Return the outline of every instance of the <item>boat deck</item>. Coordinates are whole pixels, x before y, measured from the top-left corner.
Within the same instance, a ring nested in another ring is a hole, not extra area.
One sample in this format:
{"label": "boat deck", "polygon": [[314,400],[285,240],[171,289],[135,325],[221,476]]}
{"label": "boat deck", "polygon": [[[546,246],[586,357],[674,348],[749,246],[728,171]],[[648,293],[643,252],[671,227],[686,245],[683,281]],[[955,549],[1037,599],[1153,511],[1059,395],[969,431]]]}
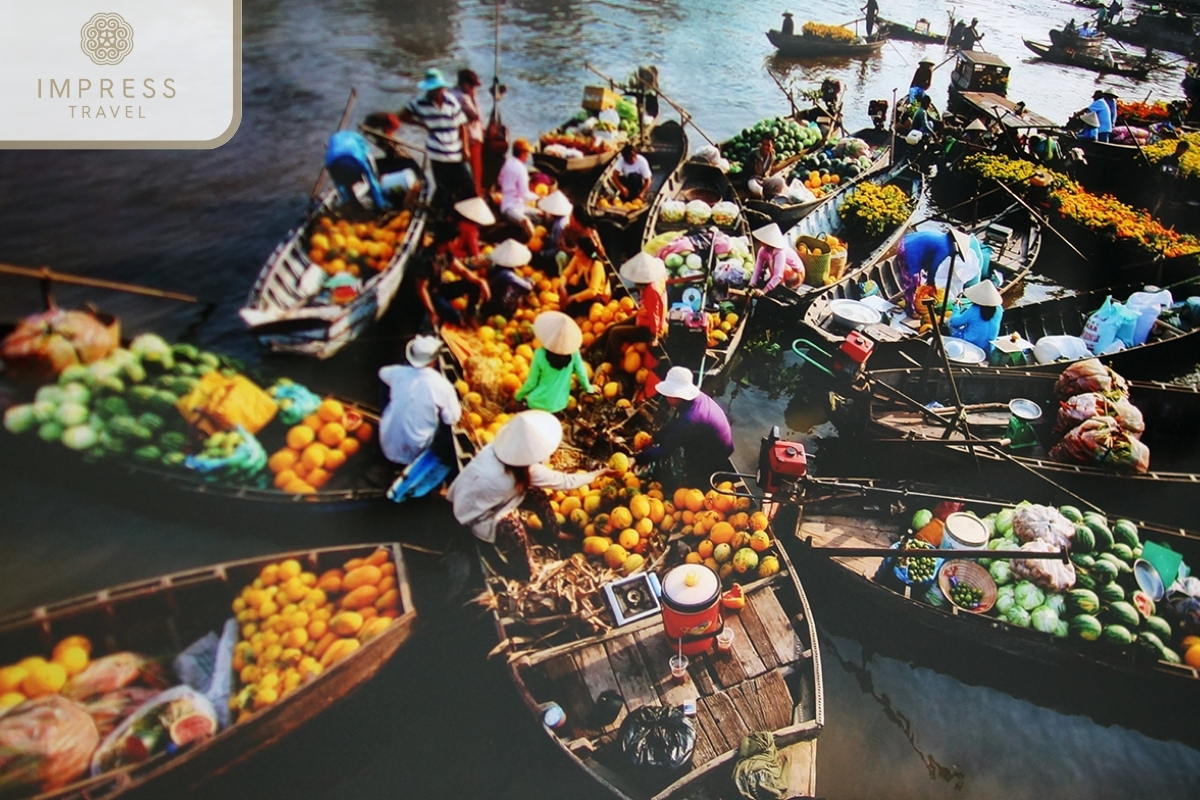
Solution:
{"label": "boat deck", "polygon": [[[895,526],[882,524],[870,519],[840,516],[806,516],[801,520],[798,530],[798,537],[802,540],[810,539],[815,547],[890,547],[895,541]],[[855,573],[872,580],[883,559],[875,557],[841,557],[833,559]]]}

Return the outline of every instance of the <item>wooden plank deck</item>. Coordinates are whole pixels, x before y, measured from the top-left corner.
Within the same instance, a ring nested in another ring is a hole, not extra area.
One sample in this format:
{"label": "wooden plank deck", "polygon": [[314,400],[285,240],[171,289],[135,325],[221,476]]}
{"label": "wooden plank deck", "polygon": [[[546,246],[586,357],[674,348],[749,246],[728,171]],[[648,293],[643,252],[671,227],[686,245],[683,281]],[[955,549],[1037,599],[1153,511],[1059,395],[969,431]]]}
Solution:
{"label": "wooden plank deck", "polygon": [[[811,516],[802,520],[798,535],[802,540],[811,537],[815,546],[834,547],[889,547],[896,541],[894,528],[848,517],[830,516]],[[879,558],[854,557],[836,559],[857,573],[869,577],[874,576],[883,560]]]}

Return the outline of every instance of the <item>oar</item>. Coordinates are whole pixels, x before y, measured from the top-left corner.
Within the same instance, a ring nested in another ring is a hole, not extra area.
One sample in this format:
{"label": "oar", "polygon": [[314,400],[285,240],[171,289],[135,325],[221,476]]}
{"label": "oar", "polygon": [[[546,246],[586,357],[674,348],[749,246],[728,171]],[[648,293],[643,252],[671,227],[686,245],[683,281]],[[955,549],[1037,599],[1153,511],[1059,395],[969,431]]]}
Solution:
{"label": "oar", "polygon": [[1032,558],[1060,560],[1066,564],[1069,560],[1069,551],[1065,548],[1048,552],[1043,551],[972,549],[927,548],[921,549],[870,547],[844,547],[815,545],[808,539],[804,539],[805,544],[811,549],[829,557],[915,557],[936,558],[945,560],[986,558],[994,560],[1006,560]]}
{"label": "oar", "polygon": [[1137,138],[1134,134],[1128,122],[1123,122],[1124,126],[1129,134],[1142,158],[1145,162],[1147,166],[1153,169],[1153,164],[1144,151]]}
{"label": "oar", "polygon": [[790,104],[793,118],[797,115],[798,109],[794,99],[794,94],[784,87],[784,86],[777,76],[769,69],[767,69],[768,74],[786,97]]}
{"label": "oar", "polygon": [[1092,266],[1092,262],[1080,251],[1060,232],[1056,229],[1039,213],[1002,182],[997,180],[997,184],[1006,192],[1025,208],[1039,223],[1043,225],[1057,236],[1074,252],[1090,266]]}
{"label": "oar", "polygon": [[[357,96],[356,89],[352,87],[342,117],[336,130],[341,131],[345,126],[350,115]],[[326,175],[324,166],[323,164],[310,196],[310,204],[315,202],[319,194]]]}
{"label": "oar", "polygon": [[891,39],[888,39],[887,42],[897,54],[898,56],[906,67],[910,64],[904,57],[901,52]]}
{"label": "oar", "polygon": [[[707,141],[710,145],[717,147],[719,144],[710,137],[695,123],[694,119],[689,112],[688,112],[662,91],[660,87],[655,87],[654,92],[671,106],[676,112],[680,114],[684,124],[689,125]],[[613,85],[617,82],[590,64],[585,62],[585,68]]]}
{"label": "oar", "polygon": [[0,274],[29,278],[47,282],[83,286],[176,301],[191,303],[199,303],[203,302],[196,296],[165,290],[156,289],[126,283],[56,272],[47,267],[29,268],[0,263]]}
{"label": "oar", "polygon": [[410,150],[427,155],[428,151],[422,147],[403,141],[380,130],[362,125],[358,126],[362,133],[371,135],[380,139],[397,145],[406,150]]}

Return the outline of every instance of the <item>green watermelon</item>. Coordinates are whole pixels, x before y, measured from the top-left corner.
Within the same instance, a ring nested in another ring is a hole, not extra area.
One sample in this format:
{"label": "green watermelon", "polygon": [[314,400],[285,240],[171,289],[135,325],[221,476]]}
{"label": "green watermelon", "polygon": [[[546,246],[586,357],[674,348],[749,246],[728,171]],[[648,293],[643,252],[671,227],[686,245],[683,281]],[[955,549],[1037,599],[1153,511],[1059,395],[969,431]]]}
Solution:
{"label": "green watermelon", "polygon": [[1118,556],[1115,552],[1107,552],[1101,554],[1098,559],[1107,561],[1113,565],[1117,570],[1118,574],[1123,573],[1128,573],[1132,572],[1132,567]]}
{"label": "green watermelon", "polygon": [[1076,576],[1075,587],[1083,589],[1093,590],[1097,588],[1097,582],[1087,571],[1080,568],[1076,568]]}
{"label": "green watermelon", "polygon": [[1172,637],[1172,629],[1169,623],[1160,616],[1153,615],[1146,618],[1143,623],[1142,627],[1157,634],[1162,641],[1170,641]]}
{"label": "green watermelon", "polygon": [[1125,626],[1129,628],[1136,628],[1139,622],[1139,617],[1135,608],[1127,602],[1123,601],[1109,603],[1104,612],[1105,617],[1113,623]]}
{"label": "green watermelon", "polygon": [[1157,651],[1161,651],[1165,646],[1161,639],[1154,633],[1149,631],[1141,631],[1137,634],[1139,642],[1146,642],[1154,646],[1157,655]]}
{"label": "green watermelon", "polygon": [[1102,585],[1116,579],[1119,572],[1118,568],[1110,561],[1098,559],[1089,572],[1098,584]]}
{"label": "green watermelon", "polygon": [[134,459],[147,462],[160,460],[162,456],[162,451],[156,445],[146,445],[135,450],[132,454]]}
{"label": "green watermelon", "polygon": [[1074,589],[1069,594],[1067,600],[1067,609],[1078,614],[1092,615],[1097,613],[1100,607],[1100,603],[1099,599],[1095,593],[1086,589]]}
{"label": "green watermelon", "polygon": [[1075,532],[1071,546],[1072,551],[1082,554],[1090,553],[1095,549],[1096,541],[1095,536],[1092,531],[1088,526],[1078,523],[1075,527]]}
{"label": "green watermelon", "polygon": [[1084,553],[1072,553],[1069,560],[1078,567],[1090,567],[1094,565],[1095,560],[1091,555]]}
{"label": "green watermelon", "polygon": [[1160,650],[1160,659],[1168,663],[1178,665],[1182,661],[1178,653],[1174,650],[1164,645]]}
{"label": "green watermelon", "polygon": [[1078,523],[1082,522],[1083,518],[1082,512],[1076,507],[1069,505],[1064,505],[1059,508],[1059,512],[1070,521],[1074,523]]}
{"label": "green watermelon", "polygon": [[1095,537],[1096,548],[1100,550],[1109,550],[1114,542],[1114,537],[1104,517],[1093,512],[1088,512],[1083,515],[1083,523],[1091,530]]}
{"label": "green watermelon", "polygon": [[1123,601],[1127,598],[1124,589],[1114,581],[1098,588],[1096,591],[1102,602],[1107,603],[1111,603]]}
{"label": "green watermelon", "polygon": [[1132,549],[1141,545],[1137,526],[1132,521],[1125,519],[1119,519],[1113,526],[1112,530],[1115,541],[1120,542]]}
{"label": "green watermelon", "polygon": [[167,452],[162,456],[161,461],[164,465],[175,467],[183,466],[187,456],[182,452],[174,451],[172,452]]}
{"label": "green watermelon", "polygon": [[1087,641],[1094,641],[1101,636],[1103,629],[1101,624],[1096,617],[1088,614],[1079,614],[1069,621],[1070,631],[1080,638]]}
{"label": "green watermelon", "polygon": [[169,431],[160,435],[159,440],[159,444],[164,450],[171,451],[183,451],[187,446],[187,439],[186,435],[178,431]]}
{"label": "green watermelon", "polygon": [[1128,646],[1134,642],[1134,636],[1127,628],[1119,624],[1112,624],[1104,627],[1100,637],[1108,643],[1120,646]]}
{"label": "green watermelon", "polygon": [[1115,542],[1112,548],[1111,553],[1127,564],[1131,564],[1134,558],[1131,548],[1122,542]]}

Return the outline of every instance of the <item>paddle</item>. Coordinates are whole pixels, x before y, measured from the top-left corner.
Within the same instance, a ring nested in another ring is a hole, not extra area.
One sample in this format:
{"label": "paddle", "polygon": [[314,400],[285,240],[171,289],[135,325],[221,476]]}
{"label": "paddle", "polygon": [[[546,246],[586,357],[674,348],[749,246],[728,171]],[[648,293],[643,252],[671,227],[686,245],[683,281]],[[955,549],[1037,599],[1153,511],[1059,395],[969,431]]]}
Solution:
{"label": "paddle", "polygon": [[[655,87],[654,92],[669,104],[675,111],[681,115],[681,119],[683,123],[689,125],[707,141],[710,145],[717,147],[718,143],[708,136],[695,122],[691,115],[671,98],[664,93],[661,88]],[[617,82],[590,64],[585,62],[585,68],[615,86]]]}
{"label": "paddle", "polygon": [[47,267],[34,269],[0,263],[0,274],[36,279],[48,283],[59,283],[97,288],[126,293],[190,303],[204,303],[196,296],[165,290],[156,289],[125,283],[56,272]]}
{"label": "paddle", "polygon": [[1006,185],[1002,182],[997,180],[999,187],[1011,196],[1029,212],[1033,218],[1056,235],[1074,252],[1090,266],[1093,263],[1067,239],[1068,238],[1056,229],[1038,212],[1021,198]]}
{"label": "paddle", "polygon": [[[349,117],[357,96],[356,89],[352,87],[342,117],[336,130],[339,131],[343,130]],[[315,203],[319,195],[321,188],[326,176],[326,172],[323,164],[310,196],[310,204]]]}

